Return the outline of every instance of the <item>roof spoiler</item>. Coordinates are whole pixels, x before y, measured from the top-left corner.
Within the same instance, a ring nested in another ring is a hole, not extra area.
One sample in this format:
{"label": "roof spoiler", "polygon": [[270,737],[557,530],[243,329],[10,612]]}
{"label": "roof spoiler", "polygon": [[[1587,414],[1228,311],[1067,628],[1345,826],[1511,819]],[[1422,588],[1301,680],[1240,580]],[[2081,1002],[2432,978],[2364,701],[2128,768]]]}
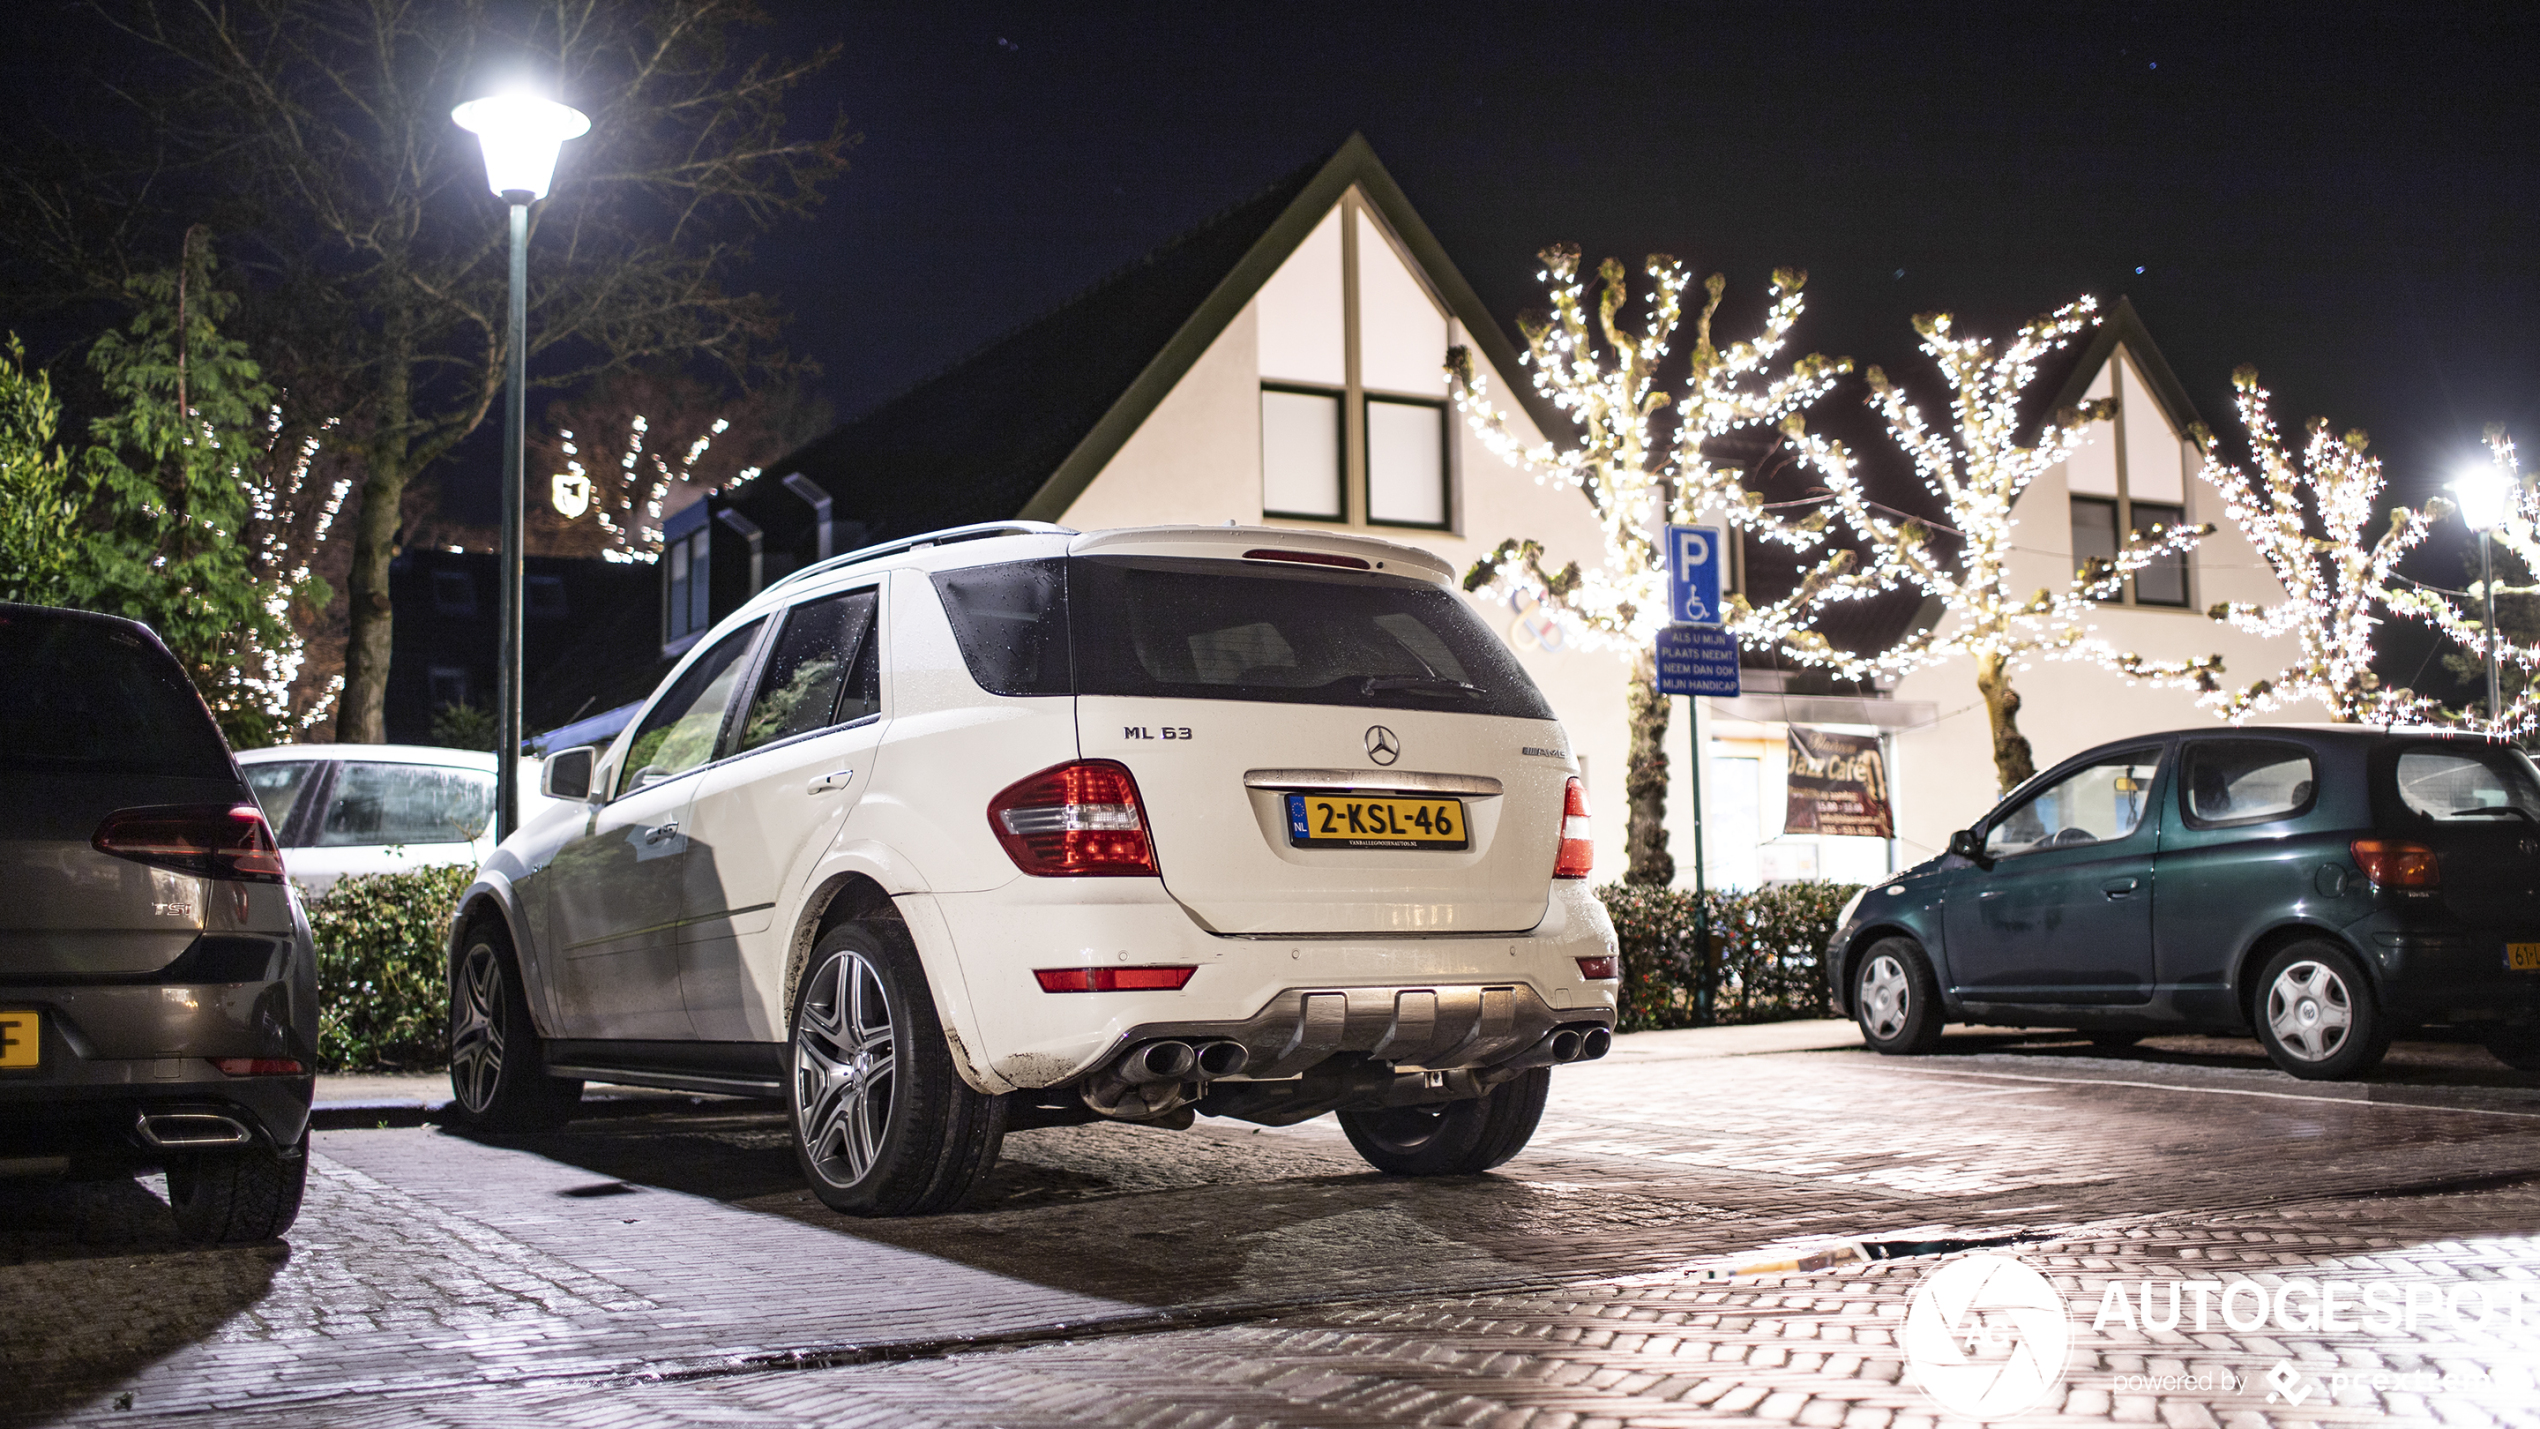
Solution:
{"label": "roof spoiler", "polygon": [[1039,521],[1013,520],[972,524],[930,532],[861,548],[824,560],[790,573],[768,586],[767,590],[777,590],[827,572],[924,547],[1011,535],[1076,535],[1075,529]]}

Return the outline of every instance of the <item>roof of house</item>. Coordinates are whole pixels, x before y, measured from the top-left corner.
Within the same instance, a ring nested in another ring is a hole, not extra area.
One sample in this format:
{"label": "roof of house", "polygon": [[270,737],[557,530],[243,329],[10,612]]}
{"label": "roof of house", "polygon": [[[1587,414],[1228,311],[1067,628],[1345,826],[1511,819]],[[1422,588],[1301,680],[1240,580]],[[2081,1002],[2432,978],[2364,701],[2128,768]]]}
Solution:
{"label": "roof of house", "polygon": [[[793,502],[778,486],[783,474],[799,471],[829,493],[837,520],[861,522],[875,541],[953,525],[1010,518],[1057,520],[1338,200],[1353,186],[1408,250],[1481,353],[1503,374],[1516,371],[1516,351],[1362,137],[1354,134],[1329,157],[1297,171],[941,372],[769,465],[756,490],[733,495],[734,503]],[[1545,425],[1553,414],[1529,390],[1516,393]]]}

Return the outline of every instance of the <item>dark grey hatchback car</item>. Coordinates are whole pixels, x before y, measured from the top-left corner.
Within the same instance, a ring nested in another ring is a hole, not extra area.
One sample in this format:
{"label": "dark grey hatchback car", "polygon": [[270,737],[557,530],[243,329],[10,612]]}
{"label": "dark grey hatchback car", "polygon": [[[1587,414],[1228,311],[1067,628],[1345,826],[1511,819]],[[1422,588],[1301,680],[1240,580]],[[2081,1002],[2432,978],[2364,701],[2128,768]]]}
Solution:
{"label": "dark grey hatchback car", "polygon": [[11,816],[0,842],[0,1176],[109,1176],[162,1167],[179,1231],[201,1242],[258,1240],[281,1234],[296,1217],[304,1183],[316,1037],[316,985],[310,933],[262,814],[211,716],[175,658],[142,624],[50,608],[0,603],[0,790]]}
{"label": "dark grey hatchback car", "polygon": [[2451,732],[2345,726],[2272,726],[2151,734],[2094,748],[2029,780],[1934,859],[1863,892],[1841,916],[1826,957],[1836,1005],[1859,1022],[1869,1045],[1888,1054],[1931,1051],[1945,1022],[2072,1028],[2117,1046],[2157,1032],[2255,1033],[2279,1068],[2305,1079],[2351,1078],[2375,1065],[2400,1030],[2440,1025],[2472,1036],[2513,1067],[2540,1069],[2540,770],[2509,743]]}

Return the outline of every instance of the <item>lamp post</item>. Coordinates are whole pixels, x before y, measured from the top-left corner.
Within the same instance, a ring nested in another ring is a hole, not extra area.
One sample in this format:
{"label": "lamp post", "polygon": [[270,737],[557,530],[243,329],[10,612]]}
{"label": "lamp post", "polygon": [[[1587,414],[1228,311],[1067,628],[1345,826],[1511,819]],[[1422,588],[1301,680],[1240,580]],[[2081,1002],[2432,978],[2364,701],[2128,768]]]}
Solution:
{"label": "lamp post", "polygon": [[469,101],[451,112],[455,123],[479,137],[491,191],[508,205],[510,245],[504,464],[502,489],[497,704],[497,838],[507,838],[519,824],[518,762],[521,737],[527,217],[529,205],[547,195],[562,144],[589,131],[589,118],[566,105],[524,94],[511,94]]}
{"label": "lamp post", "polygon": [[2448,485],[2465,524],[2478,533],[2480,544],[2488,716],[2492,729],[2502,718],[2492,554],[2492,533],[2508,516],[2515,483],[2491,464],[2468,470]]}

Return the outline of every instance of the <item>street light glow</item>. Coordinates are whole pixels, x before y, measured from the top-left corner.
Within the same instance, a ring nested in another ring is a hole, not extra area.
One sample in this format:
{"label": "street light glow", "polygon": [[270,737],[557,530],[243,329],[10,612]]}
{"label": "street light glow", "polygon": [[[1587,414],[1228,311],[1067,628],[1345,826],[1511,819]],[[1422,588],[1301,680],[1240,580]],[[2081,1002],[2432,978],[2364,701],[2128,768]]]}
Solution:
{"label": "street light glow", "polygon": [[2489,532],[2502,525],[2510,511],[2514,482],[2490,464],[2482,464],[2466,470],[2448,485],[2464,522],[2472,531]]}
{"label": "street light glow", "polygon": [[583,113],[560,103],[523,93],[510,93],[470,101],[451,111],[455,124],[479,136],[490,190],[511,202],[529,202],[547,196],[563,142],[587,134],[591,123]]}

